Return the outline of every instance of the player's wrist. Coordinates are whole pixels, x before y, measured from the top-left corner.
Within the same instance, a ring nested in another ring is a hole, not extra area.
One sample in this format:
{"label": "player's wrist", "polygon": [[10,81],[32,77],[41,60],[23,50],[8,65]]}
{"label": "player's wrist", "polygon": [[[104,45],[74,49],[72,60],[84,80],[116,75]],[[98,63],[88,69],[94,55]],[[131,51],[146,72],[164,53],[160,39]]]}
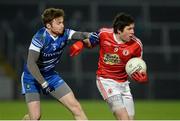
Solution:
{"label": "player's wrist", "polygon": [[41,84],[42,88],[46,88],[48,85],[48,84],[45,80],[45,82]]}

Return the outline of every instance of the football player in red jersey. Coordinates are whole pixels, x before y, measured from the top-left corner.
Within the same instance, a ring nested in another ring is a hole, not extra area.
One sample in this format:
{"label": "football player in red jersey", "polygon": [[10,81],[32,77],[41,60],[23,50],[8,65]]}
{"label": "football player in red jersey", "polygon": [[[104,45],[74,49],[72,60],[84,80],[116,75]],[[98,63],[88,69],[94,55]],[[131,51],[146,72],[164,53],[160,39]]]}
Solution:
{"label": "football player in red jersey", "polygon": [[[70,52],[71,56],[74,56],[79,54],[82,50],[84,44],[88,47],[93,47],[99,44],[100,47],[99,56],[98,68],[96,73],[97,75],[97,86],[101,94],[104,99],[109,105],[113,113],[117,119],[126,120],[130,120],[134,119],[134,113],[135,115],[134,107],[134,103],[132,95],[130,89],[129,85],[128,76],[125,70],[125,66],[128,60],[132,58],[133,57],[138,57],[142,58],[142,56],[143,50],[141,41],[134,35],[134,25],[135,27],[134,19],[130,15],[123,13],[119,13],[114,19],[113,24],[113,28],[103,28],[98,32],[96,32],[90,33],[90,38],[84,41],[79,41],[74,44],[70,47]],[[142,83],[147,82],[147,73],[145,72],[136,72],[131,75],[132,79],[138,82]]]}

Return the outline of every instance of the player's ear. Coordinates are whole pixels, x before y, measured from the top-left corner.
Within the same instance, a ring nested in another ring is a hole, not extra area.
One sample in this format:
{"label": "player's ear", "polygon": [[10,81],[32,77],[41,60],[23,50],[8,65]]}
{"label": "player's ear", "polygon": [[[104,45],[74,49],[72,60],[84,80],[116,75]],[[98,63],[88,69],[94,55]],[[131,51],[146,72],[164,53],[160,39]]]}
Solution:
{"label": "player's ear", "polygon": [[46,26],[49,30],[51,27],[52,26],[48,23],[47,22]]}
{"label": "player's ear", "polygon": [[117,28],[117,33],[119,34],[123,33],[118,29]]}

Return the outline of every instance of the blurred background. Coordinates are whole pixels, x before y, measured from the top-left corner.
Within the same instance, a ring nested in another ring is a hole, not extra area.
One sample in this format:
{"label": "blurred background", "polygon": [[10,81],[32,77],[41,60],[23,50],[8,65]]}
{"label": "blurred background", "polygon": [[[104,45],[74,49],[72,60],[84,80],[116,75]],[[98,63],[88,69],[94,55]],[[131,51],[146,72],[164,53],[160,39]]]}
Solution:
{"label": "blurred background", "polygon": [[[130,14],[136,19],[136,29],[135,27],[136,36],[142,40],[144,47],[144,59],[148,65],[149,83],[144,85],[131,81],[131,89],[135,99],[144,99],[148,100],[165,99],[180,99],[180,14],[180,0],[27,0],[1,0],[0,3],[0,78],[0,100],[8,100],[23,99],[21,92],[21,84],[20,80],[24,62],[26,62],[27,52],[33,35],[42,26],[40,17],[44,9],[48,7],[56,7],[64,9],[66,15],[65,18],[65,22],[66,28],[82,31],[96,31],[102,27],[111,27],[112,21],[115,15],[120,12],[125,12]],[[62,57],[61,60],[56,69],[73,90],[78,99],[102,99],[96,87],[96,83],[95,83],[98,58],[98,52],[99,48],[97,47],[91,50],[86,49],[78,56],[74,58],[69,58],[69,48],[67,47],[65,52]]]}

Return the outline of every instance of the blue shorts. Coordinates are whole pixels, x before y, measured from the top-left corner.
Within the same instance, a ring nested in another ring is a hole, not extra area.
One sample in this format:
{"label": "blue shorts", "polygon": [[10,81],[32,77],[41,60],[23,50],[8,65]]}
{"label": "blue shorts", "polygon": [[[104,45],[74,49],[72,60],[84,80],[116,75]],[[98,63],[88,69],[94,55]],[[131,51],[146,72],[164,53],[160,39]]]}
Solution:
{"label": "blue shorts", "polygon": [[[26,72],[23,72],[21,78],[22,90],[22,94],[29,93],[40,93],[41,89],[42,90],[41,86],[31,74]],[[65,81],[61,78],[57,72],[52,72],[51,74],[47,75],[43,75],[43,76],[48,83],[54,86],[54,88],[56,88],[63,84],[64,82]]]}

